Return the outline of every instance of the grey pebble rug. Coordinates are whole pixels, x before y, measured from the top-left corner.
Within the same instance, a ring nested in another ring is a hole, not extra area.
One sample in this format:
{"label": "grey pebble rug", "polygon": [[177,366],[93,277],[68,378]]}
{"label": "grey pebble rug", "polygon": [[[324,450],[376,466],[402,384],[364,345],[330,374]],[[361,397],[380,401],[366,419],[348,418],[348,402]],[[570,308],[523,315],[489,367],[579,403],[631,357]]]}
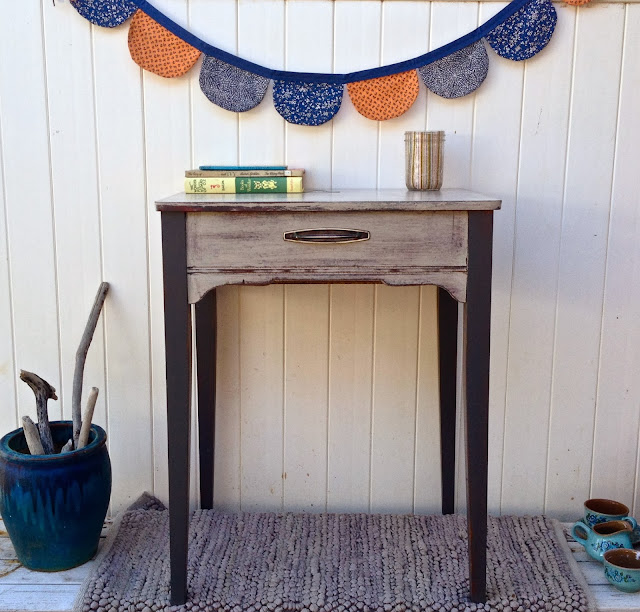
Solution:
{"label": "grey pebble rug", "polygon": [[594,609],[585,581],[572,558],[559,523],[542,516],[489,518],[487,573],[488,604],[472,604],[468,599],[468,565],[466,519],[459,515],[308,514],[294,513],[226,513],[209,510],[195,511],[190,526],[188,581],[189,602],[183,606],[169,606],[168,510],[156,499],[145,494],[115,521],[98,558],[76,601],[75,612],[217,611],[222,612],[369,612],[494,611],[508,612],[543,611],[587,612]]}

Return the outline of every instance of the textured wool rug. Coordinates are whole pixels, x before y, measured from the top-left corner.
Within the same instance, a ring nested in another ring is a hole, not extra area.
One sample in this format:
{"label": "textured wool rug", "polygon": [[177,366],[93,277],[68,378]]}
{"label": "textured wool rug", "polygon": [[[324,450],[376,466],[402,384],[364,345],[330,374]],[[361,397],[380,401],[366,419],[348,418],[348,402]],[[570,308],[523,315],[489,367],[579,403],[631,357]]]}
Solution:
{"label": "textured wool rug", "polygon": [[235,612],[425,612],[445,610],[521,612],[543,610],[588,611],[593,609],[587,586],[569,552],[560,524],[542,516],[489,518],[487,576],[488,604],[479,605],[468,602],[468,565],[466,519],[460,515],[438,516],[343,514],[249,513],[225,513],[208,510],[194,512],[190,526],[188,583],[189,603],[178,607],[169,606],[168,510],[156,499],[145,494],[114,523],[97,563],[85,583],[76,603],[75,611],[96,612],[175,610]]}

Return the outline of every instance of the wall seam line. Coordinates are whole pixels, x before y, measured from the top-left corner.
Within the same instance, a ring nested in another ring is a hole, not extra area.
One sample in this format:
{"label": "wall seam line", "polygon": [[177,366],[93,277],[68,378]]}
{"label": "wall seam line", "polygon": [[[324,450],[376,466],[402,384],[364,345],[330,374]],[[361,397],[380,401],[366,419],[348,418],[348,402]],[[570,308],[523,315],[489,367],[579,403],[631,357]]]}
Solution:
{"label": "wall seam line", "polygon": [[571,143],[571,131],[573,116],[573,109],[575,90],[576,57],[578,42],[579,18],[580,12],[578,8],[574,8],[574,15],[573,46],[570,87],[568,103],[569,107],[567,115],[567,134],[565,144],[565,158],[562,191],[561,211],[559,225],[560,236],[558,242],[558,253],[555,280],[555,308],[553,326],[553,335],[552,354],[550,366],[551,377],[549,387],[547,442],[544,495],[543,502],[543,510],[547,512],[548,492],[551,459],[550,454],[551,432],[554,409],[553,395],[556,384],[555,377],[555,370],[557,351],[560,283],[561,261],[563,246],[565,241],[564,234],[565,212],[567,197],[567,179],[569,168],[569,154]]}
{"label": "wall seam line", "polygon": [[44,2],[40,6],[41,49],[43,64],[43,77],[45,112],[48,163],[49,169],[49,210],[51,223],[52,241],[53,275],[55,301],[58,372],[58,378],[60,385],[59,393],[60,403],[56,409],[63,420],[64,413],[63,408],[66,402],[65,394],[62,385],[62,332],[60,318],[60,284],[59,280],[57,234],[55,208],[55,196],[52,157],[51,124],[51,118],[48,76],[48,68],[46,48],[47,34],[45,26]]}
{"label": "wall seam line", "polygon": [[596,447],[599,406],[599,397],[602,368],[602,359],[603,337],[605,321],[605,311],[607,303],[608,269],[611,234],[611,227],[614,203],[615,180],[618,163],[617,153],[620,131],[620,110],[622,102],[622,83],[624,76],[624,64],[626,57],[626,48],[628,11],[625,7],[624,13],[620,52],[620,68],[618,78],[618,95],[616,109],[615,129],[613,147],[613,159],[609,189],[609,207],[607,225],[606,247],[604,257],[604,274],[602,286],[602,297],[600,313],[600,332],[598,342],[597,358],[598,362],[596,377],[592,441],[592,447],[589,484],[590,490],[590,498],[593,493],[593,476],[595,461],[594,451]]}

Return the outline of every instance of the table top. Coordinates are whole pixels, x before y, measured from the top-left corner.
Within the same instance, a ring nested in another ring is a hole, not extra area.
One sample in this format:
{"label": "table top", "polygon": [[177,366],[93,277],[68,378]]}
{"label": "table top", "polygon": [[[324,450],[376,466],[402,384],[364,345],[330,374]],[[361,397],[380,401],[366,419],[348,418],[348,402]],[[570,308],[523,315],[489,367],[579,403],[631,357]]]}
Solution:
{"label": "table top", "polygon": [[382,211],[460,211],[493,210],[501,208],[501,200],[471,191],[459,189],[444,189],[436,191],[411,191],[404,189],[341,189],[337,190],[322,190],[280,194],[273,193],[259,194],[195,194],[179,193],[156,202],[156,210],[167,212],[277,212]]}

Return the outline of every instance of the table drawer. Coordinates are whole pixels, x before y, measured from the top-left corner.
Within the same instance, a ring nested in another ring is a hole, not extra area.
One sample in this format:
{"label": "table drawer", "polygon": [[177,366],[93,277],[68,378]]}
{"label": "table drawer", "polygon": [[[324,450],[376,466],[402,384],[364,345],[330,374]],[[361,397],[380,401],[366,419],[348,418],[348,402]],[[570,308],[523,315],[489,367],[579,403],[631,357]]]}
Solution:
{"label": "table drawer", "polygon": [[[387,269],[444,268],[465,268],[467,263],[467,211],[377,212],[306,213],[274,212],[256,213],[214,213],[187,213],[187,263],[190,273],[203,273],[216,270],[281,271],[336,269],[381,268]],[[356,236],[349,231],[360,232]]]}

